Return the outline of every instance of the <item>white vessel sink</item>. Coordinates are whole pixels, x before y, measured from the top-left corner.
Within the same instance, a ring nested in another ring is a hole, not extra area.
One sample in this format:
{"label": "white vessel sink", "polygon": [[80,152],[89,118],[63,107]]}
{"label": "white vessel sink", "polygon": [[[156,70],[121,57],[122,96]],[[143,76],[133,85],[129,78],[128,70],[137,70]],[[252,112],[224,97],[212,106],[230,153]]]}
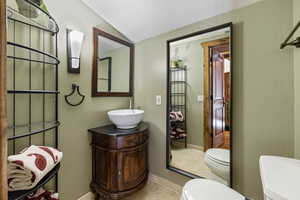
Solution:
{"label": "white vessel sink", "polygon": [[119,110],[113,110],[108,112],[109,119],[120,129],[130,129],[134,128],[142,121],[144,116],[144,112],[143,110],[131,109],[123,109]]}

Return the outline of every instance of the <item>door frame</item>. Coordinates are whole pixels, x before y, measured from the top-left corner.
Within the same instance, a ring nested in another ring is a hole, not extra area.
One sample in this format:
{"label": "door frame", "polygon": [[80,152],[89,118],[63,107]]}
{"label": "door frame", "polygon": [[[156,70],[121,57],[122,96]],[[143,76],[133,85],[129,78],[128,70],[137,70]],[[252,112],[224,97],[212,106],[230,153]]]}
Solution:
{"label": "door frame", "polygon": [[204,102],[203,106],[204,110],[204,118],[203,123],[204,131],[203,135],[204,147],[204,152],[208,149],[212,147],[212,111],[211,86],[212,88],[211,79],[211,72],[210,49],[211,47],[223,45],[227,44],[230,45],[230,41],[229,37],[225,37],[227,38],[223,38],[211,41],[201,43],[202,48],[203,46],[204,52],[203,54],[204,58],[204,65],[203,63],[204,75],[203,87],[204,95]]}
{"label": "door frame", "polygon": [[7,143],[6,130],[7,125],[6,90],[6,58],[7,39],[6,28],[6,0],[1,0],[0,3],[0,59],[0,199],[5,200],[7,200],[8,196],[7,175]]}

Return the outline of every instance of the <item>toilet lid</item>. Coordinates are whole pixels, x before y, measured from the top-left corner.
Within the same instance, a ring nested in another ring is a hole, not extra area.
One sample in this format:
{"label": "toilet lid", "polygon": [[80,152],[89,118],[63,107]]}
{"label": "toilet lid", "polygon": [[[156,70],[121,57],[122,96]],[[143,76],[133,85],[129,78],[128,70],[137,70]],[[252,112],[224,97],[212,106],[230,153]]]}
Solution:
{"label": "toilet lid", "polygon": [[220,164],[228,166],[230,162],[230,151],[226,149],[214,148],[210,149],[209,148],[206,152],[206,156],[210,159],[215,161],[219,163]]}
{"label": "toilet lid", "polygon": [[237,200],[244,200],[246,199],[242,195],[228,187],[223,184],[219,183],[218,182],[206,179],[194,179],[186,183],[183,189],[182,199],[185,200]]}

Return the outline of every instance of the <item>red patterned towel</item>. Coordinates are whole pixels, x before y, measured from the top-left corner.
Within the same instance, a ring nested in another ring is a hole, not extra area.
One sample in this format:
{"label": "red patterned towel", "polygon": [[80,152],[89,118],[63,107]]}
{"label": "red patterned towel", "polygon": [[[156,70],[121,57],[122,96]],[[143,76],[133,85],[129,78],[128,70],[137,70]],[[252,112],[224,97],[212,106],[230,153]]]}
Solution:
{"label": "red patterned towel", "polygon": [[8,157],[8,185],[9,191],[23,190],[27,190],[31,189],[36,186],[39,181],[59,163],[62,159],[63,153],[51,147],[39,146],[35,146],[33,145],[28,148],[24,150],[19,154]]}
{"label": "red patterned towel", "polygon": [[34,195],[28,196],[23,200],[59,200],[58,195],[58,193],[53,193],[42,188],[40,188]]}

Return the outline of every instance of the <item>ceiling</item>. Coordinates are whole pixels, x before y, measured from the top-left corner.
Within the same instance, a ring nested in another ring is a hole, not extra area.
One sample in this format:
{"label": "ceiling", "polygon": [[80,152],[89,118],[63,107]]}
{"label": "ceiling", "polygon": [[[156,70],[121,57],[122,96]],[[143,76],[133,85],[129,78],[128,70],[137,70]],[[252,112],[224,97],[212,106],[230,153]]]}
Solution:
{"label": "ceiling", "polygon": [[234,9],[246,6],[261,0],[81,0],[90,8],[99,15],[107,22],[128,38],[134,42],[138,42],[181,27],[230,11]]}

